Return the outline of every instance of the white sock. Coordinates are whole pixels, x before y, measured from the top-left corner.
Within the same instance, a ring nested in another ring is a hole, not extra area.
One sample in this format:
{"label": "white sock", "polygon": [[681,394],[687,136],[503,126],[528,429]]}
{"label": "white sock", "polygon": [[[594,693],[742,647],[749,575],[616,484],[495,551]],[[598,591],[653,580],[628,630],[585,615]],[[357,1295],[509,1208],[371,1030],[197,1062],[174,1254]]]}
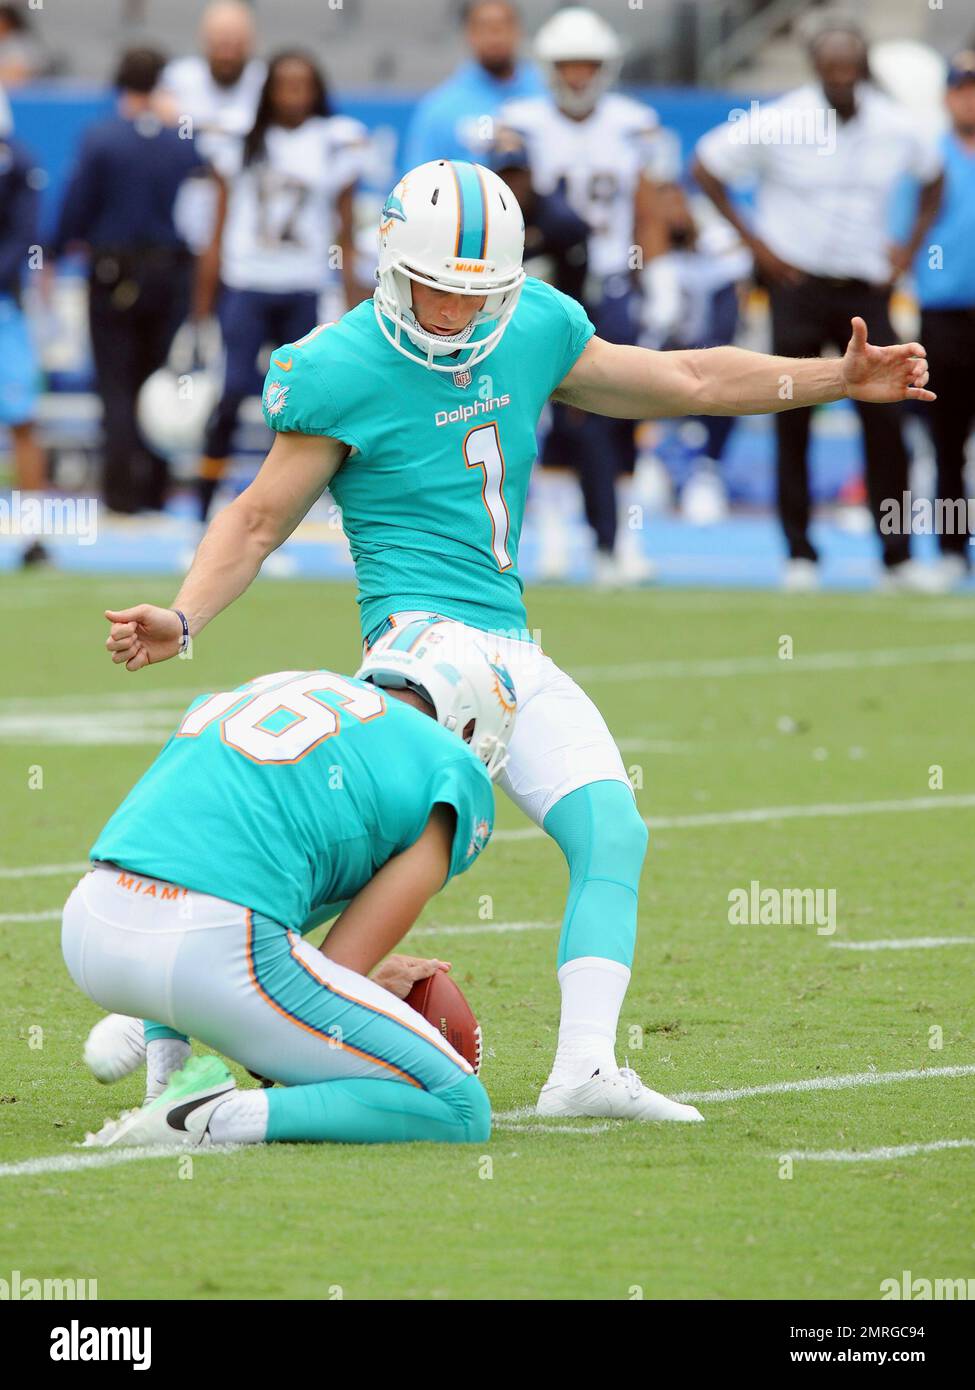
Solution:
{"label": "white sock", "polygon": [[264,1088],[230,1092],[226,1100],[214,1109],[210,1117],[208,1128],[211,1139],[214,1143],[263,1143],[267,1133],[268,1113],[267,1092]]}
{"label": "white sock", "polygon": [[555,1084],[578,1085],[598,1070],[616,1071],[615,1044],[619,1015],[631,974],[630,970],[619,962],[599,957],[582,957],[566,962],[558,972],[562,1001],[557,1051],[549,1082]]}
{"label": "white sock", "polygon": [[165,1089],[173,1074],[181,1069],[189,1057],[191,1049],[189,1043],[181,1039],[163,1038],[150,1041],[146,1046],[146,1065],[147,1069],[146,1100],[156,1099]]}

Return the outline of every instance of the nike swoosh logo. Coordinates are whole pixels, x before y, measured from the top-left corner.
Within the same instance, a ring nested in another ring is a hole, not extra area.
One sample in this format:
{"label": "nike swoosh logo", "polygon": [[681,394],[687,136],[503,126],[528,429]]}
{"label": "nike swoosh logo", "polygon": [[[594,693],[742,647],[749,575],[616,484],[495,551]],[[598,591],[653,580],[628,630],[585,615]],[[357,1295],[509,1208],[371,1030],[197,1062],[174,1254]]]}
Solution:
{"label": "nike swoosh logo", "polygon": [[195,1109],[212,1101],[215,1097],[215,1092],[211,1091],[204,1095],[175,1107],[167,1113],[166,1124],[172,1129],[183,1132],[187,1132],[185,1120]]}
{"label": "nike swoosh logo", "polygon": [[287,363],[283,362],[276,358],[272,358],[272,360],[277,367],[286,372],[292,370],[293,361],[293,357],[289,357]]}

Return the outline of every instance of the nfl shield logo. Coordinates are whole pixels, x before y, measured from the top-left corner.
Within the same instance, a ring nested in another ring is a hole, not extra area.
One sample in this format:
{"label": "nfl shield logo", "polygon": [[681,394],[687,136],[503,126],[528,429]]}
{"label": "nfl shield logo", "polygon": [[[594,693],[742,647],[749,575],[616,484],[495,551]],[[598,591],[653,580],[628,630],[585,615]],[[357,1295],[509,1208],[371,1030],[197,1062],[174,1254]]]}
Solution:
{"label": "nfl shield logo", "polygon": [[453,377],[454,385],[459,388],[463,388],[469,386],[472,380],[472,374],[470,370],[465,368],[454,372]]}

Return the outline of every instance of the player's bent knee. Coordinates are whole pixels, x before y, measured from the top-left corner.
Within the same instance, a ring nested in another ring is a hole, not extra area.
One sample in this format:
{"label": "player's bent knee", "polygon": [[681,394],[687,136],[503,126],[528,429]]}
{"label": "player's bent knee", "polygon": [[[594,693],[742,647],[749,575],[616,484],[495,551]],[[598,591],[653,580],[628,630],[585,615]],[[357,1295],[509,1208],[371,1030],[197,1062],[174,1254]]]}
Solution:
{"label": "player's bent knee", "polygon": [[491,1135],[491,1105],[486,1090],[476,1075],[469,1074],[445,1092],[441,1092],[441,1098],[448,1102],[456,1114],[461,1131],[458,1135],[457,1142],[485,1142]]}
{"label": "player's bent knee", "polygon": [[618,784],[623,795],[614,799],[612,810],[598,826],[594,841],[601,859],[605,856],[610,865],[625,866],[629,872],[639,874],[645,857],[649,838],[647,826],[638,811],[629,790]]}
{"label": "player's bent knee", "polygon": [[607,780],[585,786],[569,794],[554,806],[545,821],[545,830],[557,840],[572,868],[578,867],[585,875],[621,879],[638,878],[647,849],[648,831],[635,803],[630,787],[621,781]]}

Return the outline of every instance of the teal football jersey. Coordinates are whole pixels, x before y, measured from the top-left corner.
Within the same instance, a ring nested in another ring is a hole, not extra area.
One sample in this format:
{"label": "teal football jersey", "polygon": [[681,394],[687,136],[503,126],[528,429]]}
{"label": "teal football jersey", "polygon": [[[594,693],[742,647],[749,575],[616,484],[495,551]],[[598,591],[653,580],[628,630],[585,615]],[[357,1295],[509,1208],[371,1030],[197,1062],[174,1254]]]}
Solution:
{"label": "teal football jersey", "polygon": [[241,904],[299,931],[310,916],[351,899],[388,859],[417,841],[436,803],[453,805],[457,819],[448,878],[468,869],[487,842],[493,826],[494,796],[487,770],[459,738],[416,709],[366,683],[326,671],[277,673],[231,691],[201,696],[192,703],[175,733],[105,826],[91,850],[92,858]]}
{"label": "teal football jersey", "polygon": [[500,344],[474,371],[436,372],[396,351],[382,335],[371,300],[273,353],[263,395],[264,415],[271,429],[336,437],[353,449],[334,477],[330,490],[341,510],[356,570],[362,630],[366,638],[394,611],[428,610],[487,629],[522,633],[527,625],[517,560],[539,417],[549,396],[569,372],[595,330],[580,305],[541,281],[529,278]]}

